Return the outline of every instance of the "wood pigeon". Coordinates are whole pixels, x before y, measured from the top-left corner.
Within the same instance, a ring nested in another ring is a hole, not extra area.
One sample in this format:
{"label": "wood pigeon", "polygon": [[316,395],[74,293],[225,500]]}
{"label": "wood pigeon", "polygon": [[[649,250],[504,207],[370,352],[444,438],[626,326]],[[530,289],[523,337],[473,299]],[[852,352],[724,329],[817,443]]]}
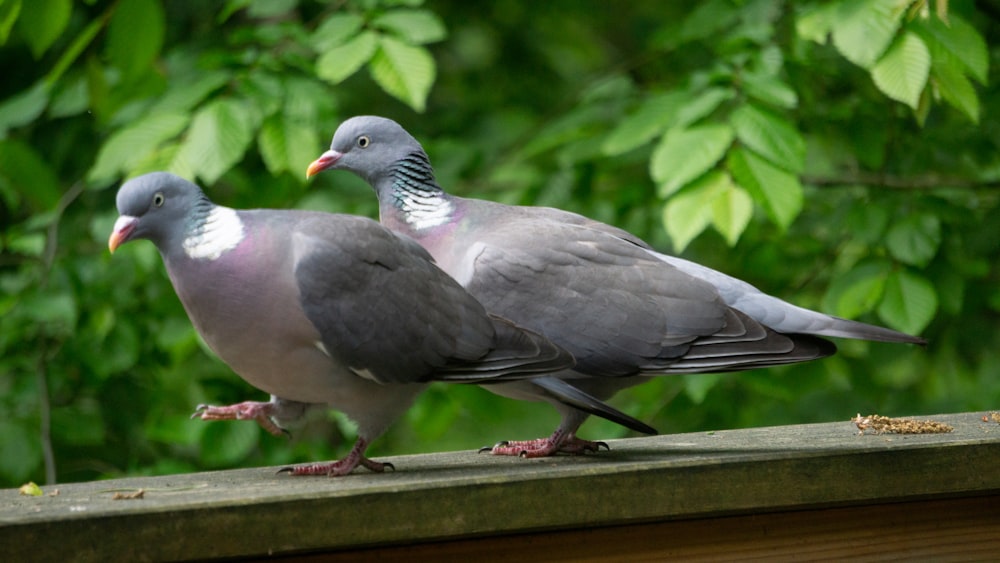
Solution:
{"label": "wood pigeon", "polygon": [[[287,469],[294,475],[345,475],[359,464],[379,473],[386,465],[363,457],[368,444],[381,435],[431,381],[491,383],[533,377],[573,366],[573,356],[540,335],[487,312],[479,302],[437,266],[423,247],[367,218],[294,210],[236,210],[213,204],[195,184],[168,173],[154,172],[125,182],[116,195],[119,215],[109,240],[110,251],[131,240],[148,239],[157,246],[177,294],[193,324],[213,351],[248,383],[272,395],[271,402],[246,402],[229,406],[199,406],[195,414],[204,420],[252,419],[272,433],[281,434],[280,423],[299,417],[309,405],[327,404],[343,412],[358,424],[358,439],[348,456],[339,461],[298,466]],[[561,381],[534,390],[558,392]]]}
{"label": "wood pigeon", "polygon": [[[432,166],[420,144],[395,121],[375,116],[359,116],[345,121],[336,131],[329,149],[308,167],[307,177],[328,169],[350,170],[371,184],[379,199],[381,224],[418,241],[436,261],[490,311],[543,334],[572,353],[578,362],[574,371],[562,377],[576,387],[603,400],[650,375],[736,371],[810,360],[834,354],[835,345],[815,335],[922,344],[925,340],[880,327],[838,318],[801,308],[763,293],[750,284],[695,263],[658,253],[645,242],[623,230],[568,212],[551,208],[513,206],[449,195],[436,183]],[[593,450],[595,445],[574,436],[586,414],[563,411],[563,422],[550,438],[499,444],[491,450],[496,454],[534,456]],[[509,388],[502,383],[489,388],[503,395]],[[524,400],[531,391],[520,386],[515,394]]]}

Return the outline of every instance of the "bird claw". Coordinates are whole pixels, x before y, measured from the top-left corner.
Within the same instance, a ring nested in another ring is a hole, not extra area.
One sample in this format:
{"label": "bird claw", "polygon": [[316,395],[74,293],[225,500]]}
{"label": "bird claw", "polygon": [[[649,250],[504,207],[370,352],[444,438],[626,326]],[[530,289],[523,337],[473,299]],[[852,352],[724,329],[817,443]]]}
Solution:
{"label": "bird claw", "polygon": [[288,437],[292,436],[287,430],[278,426],[271,418],[274,408],[274,404],[269,402],[244,401],[246,402],[225,406],[215,406],[203,404],[197,405],[191,417],[209,421],[224,420],[255,420],[260,426],[273,435]]}
{"label": "bird claw", "polygon": [[553,456],[560,453],[570,455],[581,455],[599,452],[602,448],[610,452],[610,447],[606,442],[582,440],[572,435],[564,436],[554,435],[546,438],[524,441],[505,441],[499,442],[492,448],[483,448],[479,452],[488,451],[495,455],[515,456],[523,459]]}
{"label": "bird claw", "polygon": [[489,446],[481,447],[478,451],[478,453],[492,452],[496,449],[508,446],[510,442],[506,440],[496,442],[493,446]]}

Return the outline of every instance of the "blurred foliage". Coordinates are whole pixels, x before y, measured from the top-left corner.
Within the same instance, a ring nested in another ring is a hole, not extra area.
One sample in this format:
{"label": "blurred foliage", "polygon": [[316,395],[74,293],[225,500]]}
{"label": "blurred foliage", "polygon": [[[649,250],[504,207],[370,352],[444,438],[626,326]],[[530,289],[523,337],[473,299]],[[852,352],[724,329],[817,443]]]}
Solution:
{"label": "blurred foliage", "polygon": [[[455,193],[508,202],[562,207],[626,228],[656,245],[749,281],[798,304],[927,336],[928,348],[840,341],[841,354],[821,362],[729,375],[659,378],[617,397],[614,404],[668,432],[847,419],[859,411],[900,415],[996,408],[1000,399],[1000,270],[1000,146],[1000,93],[989,76],[1000,15],[997,2],[707,0],[699,3],[514,2],[243,0],[220,2],[1,0],[0,5],[0,244],[0,485],[296,462],[341,456],[354,430],[335,412],[314,412],[289,441],[275,439],[251,424],[190,421],[193,406],[263,398],[208,353],[183,313],[152,244],[131,244],[113,258],[104,249],[115,215],[114,190],[124,177],[165,168],[199,181],[217,202],[236,207],[293,207],[376,215],[376,201],[368,188],[348,173],[325,173],[307,187],[303,173],[343,119],[358,113],[395,118],[426,144],[442,184]],[[504,439],[548,435],[559,419],[548,406],[503,400],[475,387],[434,387],[370,450],[373,455],[476,447]],[[585,436],[607,438],[626,432],[599,419],[584,426]]]}

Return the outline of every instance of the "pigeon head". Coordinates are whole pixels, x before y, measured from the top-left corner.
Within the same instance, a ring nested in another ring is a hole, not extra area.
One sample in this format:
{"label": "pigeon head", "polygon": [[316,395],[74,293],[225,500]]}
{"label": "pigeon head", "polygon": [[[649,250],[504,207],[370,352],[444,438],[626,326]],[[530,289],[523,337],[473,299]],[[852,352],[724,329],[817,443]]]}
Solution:
{"label": "pigeon head", "polygon": [[416,153],[427,159],[418,141],[392,120],[375,116],[357,116],[349,119],[342,123],[335,133],[329,150],[324,153],[308,167],[307,178],[322,171],[332,169],[348,170],[360,176],[373,185],[377,184],[379,179],[388,175],[395,163]]}
{"label": "pigeon head", "polygon": [[162,249],[168,245],[173,237],[184,236],[187,226],[200,208],[206,212],[213,206],[198,186],[177,176],[164,172],[154,172],[137,177],[124,183],[117,194],[117,206],[120,216],[116,221],[108,242],[112,254],[121,244],[138,239],[148,239]]}

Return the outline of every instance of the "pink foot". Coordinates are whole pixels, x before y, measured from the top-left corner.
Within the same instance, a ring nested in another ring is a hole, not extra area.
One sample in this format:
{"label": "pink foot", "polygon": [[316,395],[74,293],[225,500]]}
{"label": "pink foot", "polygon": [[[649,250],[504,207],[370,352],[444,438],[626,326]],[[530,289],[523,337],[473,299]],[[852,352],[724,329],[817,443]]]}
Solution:
{"label": "pink foot", "polygon": [[515,456],[523,458],[534,458],[551,456],[561,453],[572,455],[580,455],[593,452],[598,452],[601,448],[610,449],[605,442],[599,442],[583,440],[572,434],[565,435],[558,431],[550,437],[524,441],[506,441],[500,442],[494,446],[481,449],[480,452],[488,451],[494,455]]}
{"label": "pink foot", "polygon": [[344,459],[334,462],[314,463],[288,467],[281,469],[278,473],[287,472],[294,476],[326,475],[332,477],[350,474],[359,464],[376,473],[381,473],[388,469],[396,470],[392,463],[384,463],[376,462],[364,457],[363,453],[367,447],[367,441],[359,438],[350,452]]}
{"label": "pink foot", "polygon": [[197,406],[191,418],[200,418],[207,421],[226,420],[254,420],[267,431],[276,436],[286,436],[288,432],[275,424],[270,417],[274,414],[274,403],[264,402],[248,401],[228,406],[213,406],[202,404]]}

